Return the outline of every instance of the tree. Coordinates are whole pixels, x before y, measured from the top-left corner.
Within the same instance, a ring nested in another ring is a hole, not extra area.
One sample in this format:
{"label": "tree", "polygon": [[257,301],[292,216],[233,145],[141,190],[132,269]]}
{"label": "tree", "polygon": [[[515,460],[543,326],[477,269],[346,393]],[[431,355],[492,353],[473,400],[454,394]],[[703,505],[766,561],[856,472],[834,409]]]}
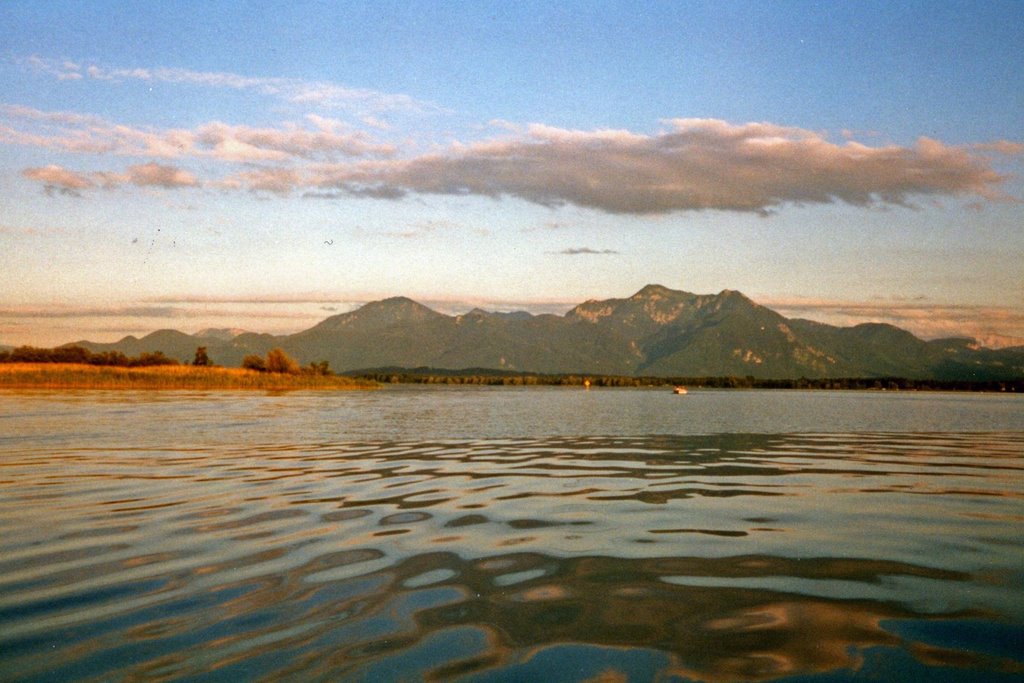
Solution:
{"label": "tree", "polygon": [[192,365],[195,366],[212,366],[213,364],[207,353],[207,347],[203,346],[197,347]]}
{"label": "tree", "polygon": [[310,365],[304,370],[311,374],[324,376],[328,376],[333,374],[329,367],[329,362],[325,360],[318,362],[310,362]]}
{"label": "tree", "polygon": [[299,364],[289,356],[281,348],[274,348],[267,353],[266,364],[267,371],[272,372],[288,374],[299,374],[301,370]]}
{"label": "tree", "polygon": [[144,367],[168,365],[177,365],[180,363],[176,359],[165,356],[162,351],[156,351],[151,353],[145,352],[141,353],[138,357],[129,359],[129,367]]}
{"label": "tree", "polygon": [[256,354],[251,354],[244,357],[242,363],[242,367],[246,369],[254,370],[258,372],[263,372],[267,371],[266,363],[262,357]]}

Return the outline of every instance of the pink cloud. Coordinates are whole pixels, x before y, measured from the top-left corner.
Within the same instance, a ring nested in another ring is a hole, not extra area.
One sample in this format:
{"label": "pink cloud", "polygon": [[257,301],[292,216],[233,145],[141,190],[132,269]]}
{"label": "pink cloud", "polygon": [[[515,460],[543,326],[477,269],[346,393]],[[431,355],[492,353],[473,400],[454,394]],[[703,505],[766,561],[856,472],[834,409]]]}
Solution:
{"label": "pink cloud", "polygon": [[678,119],[665,122],[666,128],[653,136],[624,130],[568,130],[537,124],[513,130],[503,137],[468,143],[456,143],[444,150],[401,158],[396,148],[332,119],[312,115],[303,123],[261,128],[212,122],[191,130],[148,130],[110,124],[71,114],[10,107],[0,109],[8,118],[44,122],[53,132],[31,133],[0,124],[0,140],[75,151],[167,158],[207,158],[262,166],[222,178],[214,183],[224,189],[266,190],[283,196],[297,190],[316,197],[361,197],[395,200],[411,194],[474,195],[496,198],[510,197],[546,206],[573,205],[613,214],[654,215],[684,211],[719,210],[766,214],[788,205],[844,203],[856,206],[911,206],[921,198],[960,196],[992,201],[1009,199],[1001,188],[1007,178],[994,170],[990,153],[1013,154],[1016,143],[955,146],[924,137],[911,146],[871,146],[851,140],[836,144],[818,132],[768,123],[733,124],[715,119]]}
{"label": "pink cloud", "polygon": [[995,348],[1024,345],[1024,310],[1009,307],[945,304],[914,300],[870,301],[843,301],[808,299],[778,299],[764,298],[760,303],[788,317],[802,317],[839,326],[850,326],[868,322],[887,323],[907,330],[923,339],[970,336],[985,346]]}
{"label": "pink cloud", "polygon": [[165,188],[196,187],[201,185],[194,175],[180,168],[152,163],[129,166],[124,173],[100,171],[85,173],[79,173],[57,165],[26,169],[21,173],[24,177],[43,184],[48,193],[57,193],[80,196],[82,191],[99,188],[112,189],[128,184],[139,186],[153,186]]}
{"label": "pink cloud", "polygon": [[367,161],[358,164],[321,166],[310,175],[309,182],[321,189],[387,192],[513,197],[548,206],[570,204],[611,213],[632,214],[660,214],[678,211],[710,209],[765,213],[787,204],[817,204],[842,202],[858,206],[909,205],[916,196],[972,195],[988,199],[1002,198],[999,188],[1004,179],[986,159],[965,149],[922,137],[914,147],[886,146],[873,148],[853,141],[837,144],[812,131],[760,123],[733,125],[721,120],[670,120],[668,130],[651,136],[622,131],[574,131],[536,125],[510,137],[451,147],[448,151],[404,159]]}
{"label": "pink cloud", "polygon": [[27,178],[49,185],[62,187],[73,190],[80,190],[95,187],[96,183],[86,176],[66,169],[56,165],[49,165],[45,167],[26,169],[22,174]]}
{"label": "pink cloud", "polygon": [[166,188],[185,187],[197,187],[199,183],[194,175],[179,168],[151,163],[141,165],[129,166],[124,177],[125,181],[138,186],[157,186]]}
{"label": "pink cloud", "polygon": [[0,105],[0,119],[7,119],[9,123],[0,123],[0,142],[82,153],[98,153],[155,158],[201,157],[231,162],[280,162],[294,159],[331,161],[340,158],[366,156],[391,156],[396,152],[393,146],[379,142],[365,132],[350,129],[342,122],[314,115],[307,117],[305,125],[286,123],[278,127],[253,127],[211,122],[194,129],[147,129],[113,123],[98,117],[68,112],[49,112],[17,105]]}

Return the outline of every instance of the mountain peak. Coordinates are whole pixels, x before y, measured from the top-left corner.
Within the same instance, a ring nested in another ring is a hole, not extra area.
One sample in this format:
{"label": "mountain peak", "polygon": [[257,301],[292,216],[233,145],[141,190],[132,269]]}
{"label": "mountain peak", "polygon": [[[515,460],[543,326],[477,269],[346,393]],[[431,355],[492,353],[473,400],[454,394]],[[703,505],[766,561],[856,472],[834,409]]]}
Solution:
{"label": "mountain peak", "polygon": [[354,314],[390,315],[402,318],[420,318],[444,315],[403,295],[369,303],[353,312]]}
{"label": "mountain peak", "polygon": [[656,298],[660,298],[680,293],[658,284],[648,284],[629,298],[635,300]]}
{"label": "mountain peak", "polygon": [[359,308],[349,312],[331,316],[306,332],[320,332],[335,330],[357,324],[378,328],[405,323],[422,321],[433,318],[444,318],[445,316],[407,297],[399,296],[367,303]]}
{"label": "mountain peak", "polygon": [[393,306],[411,305],[420,306],[422,305],[405,296],[394,296],[373,302],[369,302],[366,306],[380,305]]}
{"label": "mountain peak", "polygon": [[247,332],[240,328],[205,328],[192,335],[198,338],[211,338],[223,341],[229,341],[242,334]]}

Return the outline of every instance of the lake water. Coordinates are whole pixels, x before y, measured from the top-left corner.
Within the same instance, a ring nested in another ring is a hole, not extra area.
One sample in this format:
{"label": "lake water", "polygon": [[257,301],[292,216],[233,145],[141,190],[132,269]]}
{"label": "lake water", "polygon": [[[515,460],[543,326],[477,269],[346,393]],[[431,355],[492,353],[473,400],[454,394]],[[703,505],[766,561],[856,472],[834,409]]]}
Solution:
{"label": "lake water", "polygon": [[681,397],[664,390],[400,386],[370,392],[310,393],[0,391],[0,680],[691,681],[1024,680],[1024,396],[878,392],[694,391]]}

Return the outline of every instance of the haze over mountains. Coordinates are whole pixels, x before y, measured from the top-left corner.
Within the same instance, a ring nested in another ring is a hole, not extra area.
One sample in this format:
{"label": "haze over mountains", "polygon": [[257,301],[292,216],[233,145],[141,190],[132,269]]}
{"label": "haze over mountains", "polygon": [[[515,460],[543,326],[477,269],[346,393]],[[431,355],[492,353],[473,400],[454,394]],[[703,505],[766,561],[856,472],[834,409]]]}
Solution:
{"label": "haze over mountains", "polygon": [[300,333],[278,336],[231,330],[205,330],[194,335],[163,329],[140,339],[130,336],[111,344],[76,342],[95,352],[115,350],[131,355],[157,350],[188,363],[199,345],[205,346],[215,364],[239,366],[244,356],[280,347],[304,364],[325,359],[336,372],[387,367],[455,369],[482,368],[529,372],[689,377],[712,376],[751,376],[764,379],[897,376],[920,379],[990,380],[1024,377],[1024,347],[997,350],[982,348],[969,339],[922,340],[892,325],[871,323],[845,328],[799,319],[789,319],[733,290],[703,296],[649,284],[629,298],[586,301],[564,315],[486,312],[477,308],[463,315],[444,315],[403,296],[372,302],[350,312],[333,316]]}

